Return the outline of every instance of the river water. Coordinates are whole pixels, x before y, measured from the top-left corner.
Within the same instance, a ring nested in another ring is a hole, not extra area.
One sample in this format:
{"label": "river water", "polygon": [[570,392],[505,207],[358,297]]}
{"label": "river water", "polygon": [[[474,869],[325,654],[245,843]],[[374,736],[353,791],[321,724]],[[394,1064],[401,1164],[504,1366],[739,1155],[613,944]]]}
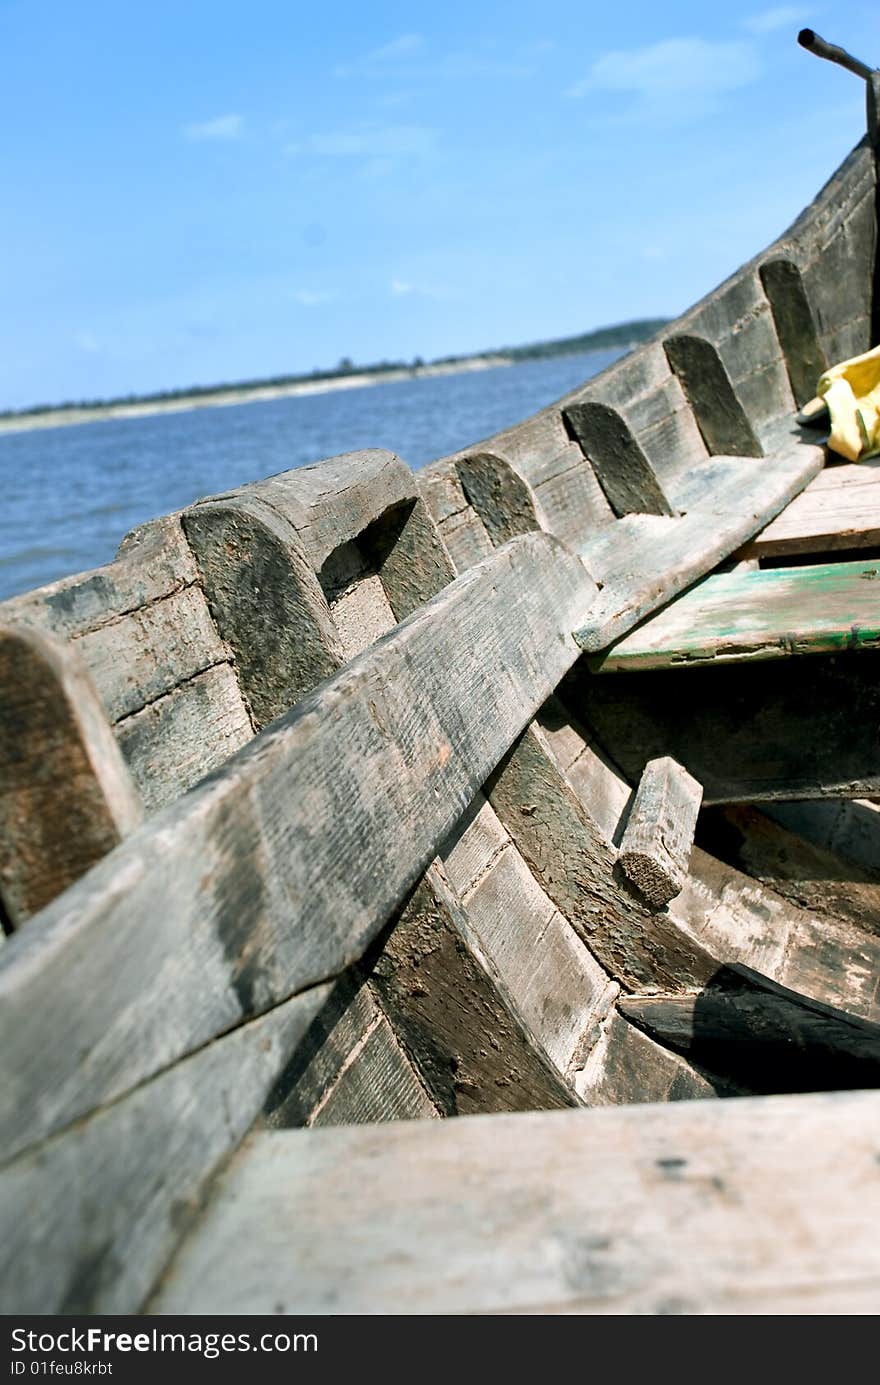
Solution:
{"label": "river water", "polygon": [[0,466],[5,504],[0,534],[0,599],[112,560],[121,538],[135,525],[230,488],[343,452],[368,447],[385,447],[398,453],[413,469],[476,441],[531,414],[596,373],[622,353],[616,350],[529,361],[511,366],[383,383],[363,388],[14,433],[0,433]]}

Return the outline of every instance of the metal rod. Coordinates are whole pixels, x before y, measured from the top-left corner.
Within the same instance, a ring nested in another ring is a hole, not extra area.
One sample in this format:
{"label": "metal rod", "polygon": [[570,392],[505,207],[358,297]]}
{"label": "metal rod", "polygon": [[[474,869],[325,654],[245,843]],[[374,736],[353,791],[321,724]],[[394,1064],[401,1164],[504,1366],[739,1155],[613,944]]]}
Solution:
{"label": "metal rod", "polygon": [[817,56],[838,64],[858,76],[866,80],[870,79],[874,69],[859,60],[840,47],[830,44],[810,29],[802,29],[798,35],[798,43],[803,47]]}

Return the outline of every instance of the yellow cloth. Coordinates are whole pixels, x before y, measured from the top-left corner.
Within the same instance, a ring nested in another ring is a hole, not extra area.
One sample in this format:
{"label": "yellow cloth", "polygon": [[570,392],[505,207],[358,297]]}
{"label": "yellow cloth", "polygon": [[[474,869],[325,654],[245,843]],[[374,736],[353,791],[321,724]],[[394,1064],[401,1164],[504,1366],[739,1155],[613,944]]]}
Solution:
{"label": "yellow cloth", "polygon": [[832,367],[820,377],[817,388],[819,398],[823,399],[828,408],[831,423],[830,448],[852,462],[880,453],[880,346],[868,352]]}

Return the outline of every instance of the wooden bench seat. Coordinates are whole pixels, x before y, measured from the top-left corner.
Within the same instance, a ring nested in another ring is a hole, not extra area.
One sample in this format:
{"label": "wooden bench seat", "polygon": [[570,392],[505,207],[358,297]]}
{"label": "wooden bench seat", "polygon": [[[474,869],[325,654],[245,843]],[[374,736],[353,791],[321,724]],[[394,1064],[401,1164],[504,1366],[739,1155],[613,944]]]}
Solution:
{"label": "wooden bench seat", "polygon": [[748,571],[739,570],[710,576],[624,637],[593,664],[597,671],[636,671],[711,662],[718,663],[777,658],[806,653],[833,653],[880,646],[880,562],[865,561]]}
{"label": "wooden bench seat", "polygon": [[738,551],[737,558],[764,558],[810,553],[817,554],[880,545],[880,457],[866,462],[828,466],[769,524]]}

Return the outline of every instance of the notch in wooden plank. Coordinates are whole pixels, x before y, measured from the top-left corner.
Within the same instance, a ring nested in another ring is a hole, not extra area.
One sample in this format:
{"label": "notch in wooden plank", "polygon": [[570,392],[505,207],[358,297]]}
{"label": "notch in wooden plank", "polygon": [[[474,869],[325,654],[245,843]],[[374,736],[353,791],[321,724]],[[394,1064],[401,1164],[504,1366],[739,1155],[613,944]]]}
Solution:
{"label": "notch in wooden plank", "polygon": [[652,907],[661,909],[680,892],[686,882],[695,829],[702,798],[702,786],[688,771],[671,757],[666,756],[650,760],[644,769],[621,844],[618,861],[622,871]]}

